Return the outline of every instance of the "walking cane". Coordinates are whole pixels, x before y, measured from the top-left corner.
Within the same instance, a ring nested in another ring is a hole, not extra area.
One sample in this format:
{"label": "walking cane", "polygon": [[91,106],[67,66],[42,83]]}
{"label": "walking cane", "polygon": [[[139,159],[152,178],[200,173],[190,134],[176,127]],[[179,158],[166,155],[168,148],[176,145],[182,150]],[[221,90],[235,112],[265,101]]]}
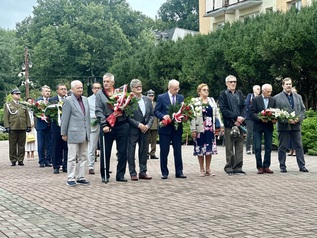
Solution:
{"label": "walking cane", "polygon": [[103,151],[103,157],[104,169],[105,177],[103,178],[103,182],[107,184],[108,180],[106,170],[106,157],[105,142],[105,134],[106,133],[102,132],[103,133],[102,135]]}

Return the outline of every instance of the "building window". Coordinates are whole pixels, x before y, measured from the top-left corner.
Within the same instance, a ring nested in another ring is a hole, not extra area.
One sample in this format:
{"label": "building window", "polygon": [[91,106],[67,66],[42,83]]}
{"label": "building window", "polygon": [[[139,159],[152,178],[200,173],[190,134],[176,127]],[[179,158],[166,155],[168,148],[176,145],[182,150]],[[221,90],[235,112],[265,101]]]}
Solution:
{"label": "building window", "polygon": [[289,9],[294,8],[298,10],[301,10],[302,2],[301,0],[293,0],[295,1],[288,2],[288,7]]}

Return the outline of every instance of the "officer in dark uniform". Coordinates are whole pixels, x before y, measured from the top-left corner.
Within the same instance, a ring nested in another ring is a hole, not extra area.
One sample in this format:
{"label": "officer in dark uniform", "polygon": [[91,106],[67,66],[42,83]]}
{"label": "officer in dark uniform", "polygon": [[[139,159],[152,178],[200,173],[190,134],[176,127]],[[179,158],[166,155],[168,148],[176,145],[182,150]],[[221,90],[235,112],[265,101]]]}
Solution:
{"label": "officer in dark uniform", "polygon": [[25,152],[26,132],[31,132],[31,124],[29,115],[28,110],[26,106],[19,103],[21,95],[20,89],[15,89],[11,91],[12,97],[12,101],[5,103],[4,108],[4,126],[9,134],[9,149],[10,161],[14,167],[18,161],[18,165],[23,166],[24,164],[23,162],[24,158]]}

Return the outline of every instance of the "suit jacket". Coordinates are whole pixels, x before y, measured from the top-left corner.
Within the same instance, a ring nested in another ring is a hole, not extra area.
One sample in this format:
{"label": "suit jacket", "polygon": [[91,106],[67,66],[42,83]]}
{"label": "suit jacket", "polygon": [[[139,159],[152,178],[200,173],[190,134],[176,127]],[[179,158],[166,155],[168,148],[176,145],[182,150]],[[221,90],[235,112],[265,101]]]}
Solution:
{"label": "suit jacket", "polygon": [[[57,122],[53,121],[55,122],[53,122],[50,124],[51,130],[51,132],[60,133],[60,127]],[[53,104],[57,104],[59,103],[59,99],[57,94],[55,97],[49,99],[49,103]]]}
{"label": "suit jacket", "polygon": [[[109,100],[108,96],[104,91],[104,89],[100,90],[99,90],[96,95],[95,108],[96,117],[98,118],[102,128],[109,125],[107,121],[108,116],[109,116],[114,112],[112,108],[109,106],[108,101]],[[123,113],[123,115],[116,118],[116,123],[121,122],[126,120],[126,117]]]}
{"label": "suit jacket", "polygon": [[[152,130],[157,130],[158,128],[159,121],[157,117],[154,116],[153,123],[151,129]],[[153,116],[154,114],[154,109],[156,105],[156,102],[153,101],[152,103],[153,109]]]}
{"label": "suit jacket", "polygon": [[248,120],[252,120],[251,111],[251,107],[253,98],[255,97],[254,93],[249,93],[246,98],[245,102],[246,106],[246,110],[245,119]]}
{"label": "suit jacket", "polygon": [[277,126],[277,130],[280,131],[297,130],[301,130],[301,123],[305,117],[306,108],[305,108],[301,95],[300,95],[296,93],[292,93],[294,101],[294,109],[292,109],[290,104],[288,98],[284,92],[283,90],[282,92],[274,96],[276,100],[276,107],[281,109],[286,110],[290,113],[294,111],[295,111],[295,115],[299,117],[300,121],[299,123],[294,124],[282,123],[278,121]]}
{"label": "suit jacket", "polygon": [[[51,125],[40,118],[36,118],[36,122],[35,124],[36,130],[44,130],[50,126]],[[44,98],[42,97],[40,97],[35,100],[37,101],[44,100]]]}
{"label": "suit jacket", "polygon": [[[272,122],[264,122],[260,119],[259,118],[258,113],[265,109],[265,107],[264,100],[262,95],[260,95],[253,98],[251,107],[250,112],[251,118],[252,118],[254,122],[253,131],[263,131],[264,128],[268,128],[272,132],[274,127]],[[269,100],[268,104],[268,108],[276,108],[276,100],[272,97],[270,97]]]}
{"label": "suit jacket", "polygon": [[[167,92],[163,94],[160,94],[158,97],[154,111],[154,115],[161,121],[163,119],[164,115],[168,115],[168,109],[171,104],[170,98],[168,93]],[[181,122],[177,130],[174,129],[174,127],[173,123],[170,124],[164,127],[160,127],[159,129],[159,133],[165,134],[169,134],[173,133],[173,131],[177,134],[182,134],[183,132],[183,127]],[[184,96],[179,94],[177,94],[176,97],[176,102],[179,103],[183,102],[184,100]]]}
{"label": "suit jacket", "polygon": [[6,128],[10,128],[10,130],[26,130],[28,126],[30,129],[31,127],[31,123],[28,110],[27,107],[22,104],[18,104],[13,101],[10,101],[4,105],[4,127]]}
{"label": "suit jacket", "polygon": [[70,95],[72,96],[66,98],[62,108],[61,129],[61,135],[67,135],[68,139],[67,142],[75,144],[84,142],[85,140],[89,141],[91,128],[90,123],[89,105],[86,97],[82,96],[82,101],[84,105],[85,109],[85,115],[83,112],[77,99],[74,95]]}
{"label": "suit jacket", "polygon": [[130,126],[130,134],[138,134],[142,131],[137,126],[141,123],[148,126],[150,129],[151,127],[154,119],[153,108],[151,99],[146,96],[143,96],[143,98],[145,105],[145,115],[143,116],[140,106],[133,112],[133,116],[128,118],[128,122]]}
{"label": "suit jacket", "polygon": [[[97,120],[95,110],[95,106],[96,96],[97,95],[93,94],[87,98],[88,100],[88,102],[90,110],[90,120],[91,124],[94,124],[96,121]],[[98,122],[95,126],[91,125],[91,132],[96,132],[98,128],[99,127],[100,127],[99,123]]]}

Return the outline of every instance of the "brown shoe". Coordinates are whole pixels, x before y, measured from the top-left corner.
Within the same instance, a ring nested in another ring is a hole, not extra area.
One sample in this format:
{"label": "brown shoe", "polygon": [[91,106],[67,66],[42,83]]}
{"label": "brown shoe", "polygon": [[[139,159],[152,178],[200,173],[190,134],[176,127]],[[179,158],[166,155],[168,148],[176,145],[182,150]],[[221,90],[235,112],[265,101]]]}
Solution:
{"label": "brown shoe", "polygon": [[89,169],[89,174],[95,174],[94,169]]}
{"label": "brown shoe", "polygon": [[263,171],[265,173],[273,174],[272,173],[274,172],[272,171],[268,168],[264,168]]}
{"label": "brown shoe", "polygon": [[131,180],[134,181],[138,181],[138,177],[136,176],[131,176]]}
{"label": "brown shoe", "polygon": [[143,179],[148,180],[152,179],[152,177],[147,175],[148,174],[141,174],[143,175],[139,175],[139,179]]}
{"label": "brown shoe", "polygon": [[258,174],[263,174],[264,172],[263,168],[259,168],[258,170]]}

